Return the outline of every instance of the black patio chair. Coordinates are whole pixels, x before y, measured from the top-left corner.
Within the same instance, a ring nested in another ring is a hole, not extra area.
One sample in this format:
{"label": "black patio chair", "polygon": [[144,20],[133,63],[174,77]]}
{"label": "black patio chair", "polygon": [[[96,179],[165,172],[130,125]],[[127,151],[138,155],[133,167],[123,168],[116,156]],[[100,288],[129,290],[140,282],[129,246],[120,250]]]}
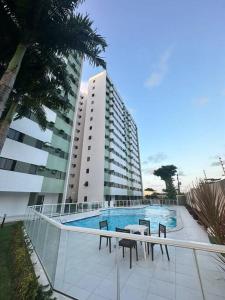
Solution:
{"label": "black patio chair", "polygon": [[[138,254],[137,245],[137,241],[126,239],[121,239],[119,242],[119,247],[120,245],[123,249],[123,258],[125,254],[125,253],[124,249],[127,248],[131,249],[130,250],[130,270],[132,267],[132,249],[135,248],[136,250],[136,259],[138,262]],[[130,233],[130,230],[126,229],[116,228],[116,231],[119,232],[126,233]]]}
{"label": "black patio chair", "polygon": [[[101,244],[102,238],[106,238],[106,245],[107,247],[109,243],[109,251],[111,254],[111,237],[106,236],[102,235],[100,236],[99,245],[99,251],[101,248]],[[108,224],[107,220],[103,220],[105,221],[100,221],[99,223],[99,227],[100,229],[104,229],[108,230]]]}
{"label": "black patio chair", "polygon": [[[143,225],[147,227],[148,227],[148,231],[147,233],[145,230],[144,235],[149,235],[149,236],[151,235],[150,222],[149,220],[141,219],[139,219],[139,225]],[[150,243],[148,242],[147,241],[148,255],[149,253],[149,247]]]}
{"label": "black patio chair", "polygon": [[[163,235],[163,237],[166,238],[166,226],[159,223],[158,234],[158,235],[160,238],[162,233]],[[151,248],[152,258],[152,262],[154,259],[154,246],[158,244],[154,243],[151,243]],[[170,259],[168,251],[168,248],[166,244],[165,246],[166,252],[168,260],[169,261]],[[162,254],[163,256],[163,247],[161,243],[160,246]]]}

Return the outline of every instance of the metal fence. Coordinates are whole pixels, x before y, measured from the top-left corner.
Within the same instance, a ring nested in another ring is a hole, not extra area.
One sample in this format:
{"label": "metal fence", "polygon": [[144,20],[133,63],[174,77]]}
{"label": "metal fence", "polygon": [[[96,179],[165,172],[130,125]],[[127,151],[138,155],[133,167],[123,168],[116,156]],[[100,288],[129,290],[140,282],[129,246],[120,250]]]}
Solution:
{"label": "metal fence", "polygon": [[134,200],[115,200],[114,203],[114,207],[128,207],[132,206],[149,205],[177,205],[179,204],[177,200],[175,199],[157,199],[159,198],[152,199],[142,198],[144,199]]}
{"label": "metal fence", "polygon": [[[190,293],[190,299],[214,299],[213,294],[224,297],[224,279],[221,279],[222,286],[218,285],[218,278],[222,277],[224,273],[218,271],[215,258],[217,253],[225,253],[225,246],[148,236],[69,226],[61,224],[50,217],[55,213],[59,214],[62,209],[51,212],[42,207],[42,212],[38,212],[38,205],[27,209],[26,219],[24,223],[26,231],[48,277],[53,289],[80,300],[91,298],[94,294],[96,299],[102,298],[107,299],[132,299],[139,300],[143,299],[142,290],[149,295],[149,299],[155,299],[154,295],[166,293],[165,297],[170,292],[170,299],[185,299],[185,293]],[[123,260],[119,248],[119,240],[123,238],[139,242],[139,261],[133,261],[133,268],[129,270],[128,253]],[[170,262],[157,250],[154,261],[150,260],[150,255],[146,261],[142,254],[142,246],[151,243],[156,245],[169,246]],[[112,253],[104,246],[99,252],[99,238],[102,235],[109,237],[112,243]],[[132,286],[136,284],[140,286],[135,290]],[[209,290],[209,280],[210,288],[215,290]],[[183,283],[185,288],[181,289]],[[181,273],[187,272],[187,275]]]}
{"label": "metal fence", "polygon": [[105,203],[103,202],[76,202],[78,203],[73,203],[53,204],[45,204],[32,206],[32,208],[41,213],[52,218],[53,217],[59,217],[67,215],[75,214],[80,213],[97,210],[105,207]]}

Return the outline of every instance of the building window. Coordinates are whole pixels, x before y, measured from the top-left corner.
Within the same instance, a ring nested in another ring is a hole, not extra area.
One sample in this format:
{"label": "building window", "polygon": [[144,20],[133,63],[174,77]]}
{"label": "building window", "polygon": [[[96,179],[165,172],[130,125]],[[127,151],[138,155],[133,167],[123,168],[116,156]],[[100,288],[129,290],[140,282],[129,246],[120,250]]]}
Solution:
{"label": "building window", "polygon": [[79,120],[81,117],[81,115],[78,115]]}
{"label": "building window", "polygon": [[86,174],[89,174],[89,169],[90,168],[86,169]]}
{"label": "building window", "polygon": [[79,121],[78,123],[77,123],[79,127],[81,124]]}
{"label": "building window", "polygon": [[78,146],[74,146],[75,149],[78,149]]}
{"label": "building window", "polygon": [[70,184],[69,187],[72,188],[75,186],[72,184]]}
{"label": "building window", "polygon": [[87,157],[87,161],[90,161],[90,157]]}
{"label": "building window", "polygon": [[93,93],[92,96],[93,97],[96,95]]}
{"label": "building window", "polygon": [[91,101],[91,104],[94,104],[94,101]]}
{"label": "building window", "polygon": [[92,126],[91,127],[90,125],[89,130],[92,130]]}
{"label": "building window", "polygon": [[92,107],[91,112],[93,112],[93,108]]}
{"label": "building window", "polygon": [[76,164],[72,164],[72,167],[75,168],[76,166]]}
{"label": "building window", "polygon": [[88,146],[88,150],[91,150],[91,146]]}
{"label": "building window", "polygon": [[94,91],[95,87],[95,86],[93,86],[92,88]]}
{"label": "building window", "polygon": [[79,141],[79,138],[77,137],[76,136],[74,140],[76,141]]}
{"label": "building window", "polygon": [[84,196],[84,202],[87,202],[87,196]]}
{"label": "building window", "polygon": [[93,117],[91,117],[90,120],[91,122],[93,119]]}
{"label": "building window", "polygon": [[87,188],[88,184],[88,182],[87,180],[84,184],[84,186],[86,186]]}
{"label": "building window", "polygon": [[93,83],[95,83],[95,80],[93,80]]}

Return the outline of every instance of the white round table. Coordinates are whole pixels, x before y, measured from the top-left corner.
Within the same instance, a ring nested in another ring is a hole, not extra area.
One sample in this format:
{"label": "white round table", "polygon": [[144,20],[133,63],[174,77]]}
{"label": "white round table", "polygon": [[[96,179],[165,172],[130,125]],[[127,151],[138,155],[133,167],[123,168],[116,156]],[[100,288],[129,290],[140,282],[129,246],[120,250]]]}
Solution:
{"label": "white round table", "polygon": [[[140,232],[141,235],[144,235],[144,233],[149,231],[149,228],[147,226],[143,225],[134,224],[130,224],[130,225],[125,226],[125,230],[126,229],[130,230],[131,233],[138,232]],[[144,258],[146,261],[146,243],[144,242],[142,242],[143,248]]]}

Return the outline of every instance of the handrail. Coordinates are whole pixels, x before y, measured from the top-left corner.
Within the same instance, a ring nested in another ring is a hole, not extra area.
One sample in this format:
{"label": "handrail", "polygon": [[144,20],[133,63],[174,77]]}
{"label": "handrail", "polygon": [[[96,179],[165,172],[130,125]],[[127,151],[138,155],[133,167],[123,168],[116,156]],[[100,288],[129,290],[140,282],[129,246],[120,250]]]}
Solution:
{"label": "handrail", "polygon": [[62,203],[44,204],[36,205],[28,206],[28,208],[37,207],[52,206],[60,206],[73,205],[86,204],[84,205],[97,204],[103,204],[103,202],[93,201],[95,202],[82,202],[66,203]]}
{"label": "handrail", "polygon": [[225,245],[221,245],[205,243],[192,241],[178,240],[166,238],[148,236],[132,234],[96,229],[79,227],[63,225],[48,217],[38,212],[30,207],[35,214],[44,219],[56,227],[60,229],[72,232],[84,233],[101,236],[102,235],[109,237],[116,238],[124,238],[144,242],[154,243],[190,249],[194,250],[198,250],[217,253],[225,253]]}

